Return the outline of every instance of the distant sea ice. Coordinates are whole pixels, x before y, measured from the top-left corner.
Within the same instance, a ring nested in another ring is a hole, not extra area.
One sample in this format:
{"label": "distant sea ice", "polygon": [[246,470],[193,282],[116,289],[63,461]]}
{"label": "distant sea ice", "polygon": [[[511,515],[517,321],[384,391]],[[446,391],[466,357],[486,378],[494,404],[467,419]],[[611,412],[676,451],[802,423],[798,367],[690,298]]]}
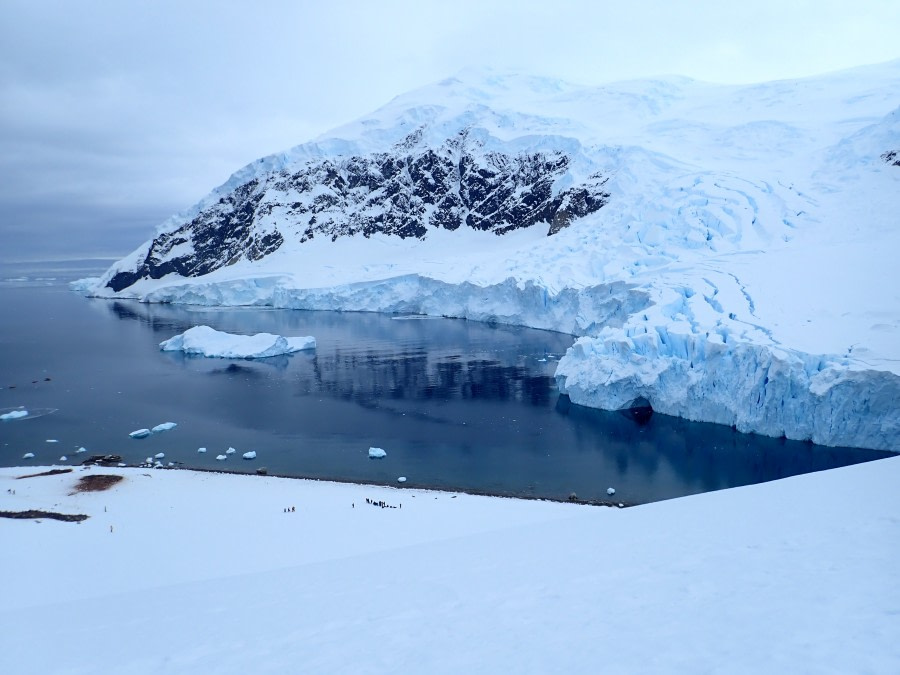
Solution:
{"label": "distant sea ice", "polygon": [[130,433],[129,436],[135,439],[141,439],[147,437],[151,434],[151,430],[145,428],[143,429],[139,429]]}

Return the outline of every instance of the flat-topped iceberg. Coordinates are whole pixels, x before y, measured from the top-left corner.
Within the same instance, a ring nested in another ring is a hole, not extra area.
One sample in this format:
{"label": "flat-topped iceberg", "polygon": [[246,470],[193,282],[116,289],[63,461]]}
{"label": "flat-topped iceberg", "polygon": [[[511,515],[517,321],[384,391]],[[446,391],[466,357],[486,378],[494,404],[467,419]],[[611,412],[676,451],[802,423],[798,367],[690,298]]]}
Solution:
{"label": "flat-topped iceberg", "polygon": [[313,336],[297,337],[285,337],[268,333],[260,333],[253,335],[238,335],[219,331],[201,324],[160,343],[160,349],[164,351],[182,351],[186,354],[217,358],[237,358],[248,359],[272,357],[315,348],[316,340]]}

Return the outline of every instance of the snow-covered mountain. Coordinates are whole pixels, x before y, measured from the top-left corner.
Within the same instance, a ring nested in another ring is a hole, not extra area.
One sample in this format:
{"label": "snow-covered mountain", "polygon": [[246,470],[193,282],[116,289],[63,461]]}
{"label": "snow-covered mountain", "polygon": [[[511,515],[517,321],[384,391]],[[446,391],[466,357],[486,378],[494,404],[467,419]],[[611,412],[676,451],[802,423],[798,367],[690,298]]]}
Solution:
{"label": "snow-covered mountain", "polygon": [[556,378],[575,403],[616,409],[644,396],[656,411],[825,444],[900,449],[900,275],[895,259],[900,239],[900,61],[813,78],[744,86],[714,85],[676,77],[583,87],[549,79],[474,70],[398,97],[381,109],[316,140],[244,167],[197,205],[163,223],[156,236],[85,288],[97,296],[139,297],[145,301],[424,313],[519,324],[568,332],[581,337],[560,363]]}

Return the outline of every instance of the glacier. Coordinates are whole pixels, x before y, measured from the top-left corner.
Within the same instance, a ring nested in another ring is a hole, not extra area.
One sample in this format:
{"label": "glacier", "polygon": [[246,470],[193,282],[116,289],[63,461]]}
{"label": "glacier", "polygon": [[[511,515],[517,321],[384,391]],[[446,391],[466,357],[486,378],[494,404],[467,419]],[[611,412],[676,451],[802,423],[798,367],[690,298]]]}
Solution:
{"label": "glacier", "polygon": [[300,146],[247,165],[196,205],[162,223],[155,236],[96,279],[82,280],[72,287],[91,296],[168,303],[385,312],[455,317],[560,331],[577,337],[555,371],[559,387],[574,403],[616,410],[642,396],[659,412],[732,426],[739,430],[833,445],[900,450],[900,272],[894,258],[900,247],[900,100],[900,60],[806,79],[735,86],[710,84],[675,76],[586,87],[548,79],[478,69],[399,96],[381,109]]}

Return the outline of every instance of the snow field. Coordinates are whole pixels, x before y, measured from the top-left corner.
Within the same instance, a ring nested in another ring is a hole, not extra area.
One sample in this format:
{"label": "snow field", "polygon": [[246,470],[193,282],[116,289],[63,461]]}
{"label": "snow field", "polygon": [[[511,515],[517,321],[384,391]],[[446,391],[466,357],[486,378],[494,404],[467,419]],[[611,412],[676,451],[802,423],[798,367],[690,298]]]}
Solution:
{"label": "snow field", "polygon": [[[208,473],[94,468],[66,475],[13,480],[34,469],[0,469],[0,503],[3,509],[47,508],[92,515],[82,523],[0,520],[5,549],[0,572],[18,581],[9,585],[0,615],[6,628],[0,635],[0,662],[12,672],[236,672],[399,672],[553,672],[563,669],[616,672],[895,672],[900,653],[896,639],[900,593],[894,570],[899,538],[899,458],[623,510],[423,491]],[[70,494],[76,478],[91,473],[115,473],[126,477],[108,492]],[[97,634],[116,634],[99,648],[84,648]],[[383,510],[366,505],[365,497],[403,507]]]}

